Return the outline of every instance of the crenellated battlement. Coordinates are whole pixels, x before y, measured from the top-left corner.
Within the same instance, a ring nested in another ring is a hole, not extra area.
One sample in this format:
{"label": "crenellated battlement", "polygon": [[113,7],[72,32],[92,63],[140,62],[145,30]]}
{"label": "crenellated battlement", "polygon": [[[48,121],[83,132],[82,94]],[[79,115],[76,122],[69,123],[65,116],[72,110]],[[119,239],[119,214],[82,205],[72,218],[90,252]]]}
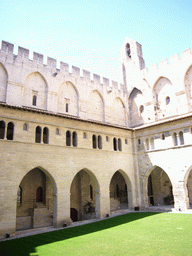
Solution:
{"label": "crenellated battlement", "polygon": [[41,67],[49,69],[54,74],[55,72],[63,74],[64,73],[70,74],[76,78],[82,78],[93,83],[98,84],[105,87],[112,87],[112,91],[117,91],[122,90],[122,93],[126,91],[126,87],[123,84],[119,85],[118,83],[107,78],[102,77],[97,74],[92,73],[89,71],[80,68],[75,66],[71,66],[67,63],[65,63],[61,61],[60,62],[59,68],[57,68],[57,60],[53,58],[49,57],[47,57],[47,62],[45,65],[44,60],[45,62],[44,57],[43,55],[36,52],[33,52],[33,60],[29,59],[29,50],[19,46],[17,55],[14,54],[14,45],[8,42],[4,41],[2,41],[0,53],[1,53],[1,55],[5,57],[5,61],[12,62],[22,63],[27,61],[27,59],[30,63],[30,66],[36,68],[40,68]]}

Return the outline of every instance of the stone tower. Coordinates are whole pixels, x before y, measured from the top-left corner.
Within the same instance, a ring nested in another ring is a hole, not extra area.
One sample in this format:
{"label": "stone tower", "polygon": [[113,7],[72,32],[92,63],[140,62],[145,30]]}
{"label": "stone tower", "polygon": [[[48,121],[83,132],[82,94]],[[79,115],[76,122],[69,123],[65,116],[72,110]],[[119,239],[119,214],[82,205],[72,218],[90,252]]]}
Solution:
{"label": "stone tower", "polygon": [[140,70],[144,69],[145,67],[145,62],[143,58],[142,50],[142,46],[137,42],[134,40],[127,37],[126,37],[120,49],[120,76],[120,82],[126,85],[127,86],[127,90],[130,91],[134,86],[138,87],[141,73]]}

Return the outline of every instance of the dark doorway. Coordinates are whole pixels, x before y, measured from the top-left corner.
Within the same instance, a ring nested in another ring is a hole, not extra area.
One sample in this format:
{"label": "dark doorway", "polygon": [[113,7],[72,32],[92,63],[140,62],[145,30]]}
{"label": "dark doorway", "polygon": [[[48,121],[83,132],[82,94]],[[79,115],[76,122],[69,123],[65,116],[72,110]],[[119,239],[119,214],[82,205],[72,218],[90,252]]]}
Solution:
{"label": "dark doorway", "polygon": [[73,222],[78,221],[78,212],[75,208],[71,208],[70,211],[70,216]]}
{"label": "dark doorway", "polygon": [[36,191],[36,202],[43,202],[43,190],[41,186],[39,186]]}
{"label": "dark doorway", "polygon": [[150,205],[153,205],[154,206],[153,191],[152,182],[152,178],[151,173],[148,178],[148,194]]}

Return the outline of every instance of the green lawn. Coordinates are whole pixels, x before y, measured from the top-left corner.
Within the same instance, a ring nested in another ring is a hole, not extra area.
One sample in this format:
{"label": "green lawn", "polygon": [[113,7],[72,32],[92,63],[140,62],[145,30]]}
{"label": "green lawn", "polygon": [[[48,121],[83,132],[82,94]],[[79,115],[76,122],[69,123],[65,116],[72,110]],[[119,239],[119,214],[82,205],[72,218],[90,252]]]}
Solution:
{"label": "green lawn", "polygon": [[138,212],[124,215],[85,225],[71,228],[65,228],[62,230],[47,233],[3,242],[0,243],[0,255],[12,256],[29,255],[42,255],[49,256],[78,255],[82,256],[89,255],[112,255],[116,256],[139,255],[180,255],[192,255],[192,214],[186,214],[154,213],[140,213]]}

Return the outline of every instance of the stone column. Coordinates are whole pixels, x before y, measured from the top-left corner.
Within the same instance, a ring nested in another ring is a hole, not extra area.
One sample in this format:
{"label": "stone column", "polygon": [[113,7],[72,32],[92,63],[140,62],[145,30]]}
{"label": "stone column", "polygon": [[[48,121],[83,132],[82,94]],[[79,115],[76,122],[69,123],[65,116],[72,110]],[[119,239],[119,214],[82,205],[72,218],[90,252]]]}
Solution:
{"label": "stone column", "polygon": [[187,208],[186,193],[185,195],[184,181],[181,181],[177,182],[177,183],[173,185],[173,191],[175,206],[175,210],[178,211],[185,211]]}

